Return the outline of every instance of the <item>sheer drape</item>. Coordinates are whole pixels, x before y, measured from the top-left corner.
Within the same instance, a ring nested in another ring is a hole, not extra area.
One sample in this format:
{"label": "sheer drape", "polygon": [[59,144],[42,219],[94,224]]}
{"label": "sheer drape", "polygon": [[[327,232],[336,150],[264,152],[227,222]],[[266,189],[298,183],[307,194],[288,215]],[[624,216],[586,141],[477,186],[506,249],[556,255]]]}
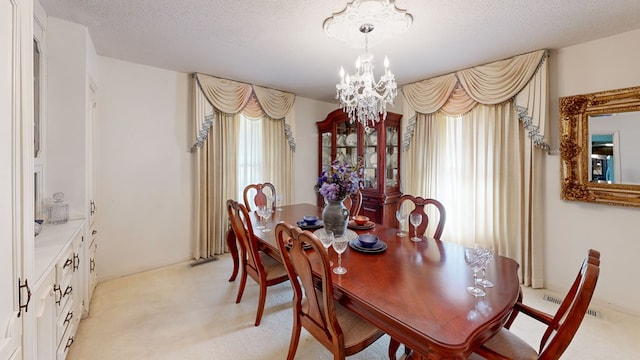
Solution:
{"label": "sheer drape", "polygon": [[285,128],[285,122],[277,120],[265,115],[262,122],[263,152],[263,165],[264,163],[263,173],[266,179],[270,179],[279,194],[283,194],[285,203],[289,203],[293,195],[292,169],[293,159],[293,152],[288,147],[282,145],[287,144],[287,138]]}
{"label": "sheer drape", "polygon": [[403,155],[403,193],[436,198],[446,205],[448,217],[443,239],[467,245],[475,243],[493,247],[499,254],[511,257],[520,263],[521,278],[526,285],[543,286],[541,261],[543,239],[539,237],[540,186],[542,149],[548,149],[544,136],[547,113],[547,78],[546,51],[539,51],[407,85],[402,88],[407,103],[417,112],[409,147]]}
{"label": "sheer drape", "polygon": [[190,150],[195,153],[196,168],[195,221],[196,234],[194,249],[194,258],[205,258],[225,252],[225,236],[228,226],[225,204],[227,199],[238,197],[238,163],[240,128],[242,114],[252,118],[260,118],[261,131],[259,135],[262,142],[262,164],[270,165],[261,169],[262,181],[272,182],[279,193],[283,193],[286,199],[290,199],[293,193],[291,170],[295,142],[286,121],[295,121],[290,113],[296,95],[279,91],[201,74],[194,74],[194,109],[193,113],[194,135],[194,144]]}
{"label": "sheer drape", "polygon": [[252,118],[242,115],[240,117],[239,141],[237,149],[243,149],[243,151],[235,151],[238,158],[236,172],[237,176],[236,183],[240,184],[237,189],[234,199],[238,200],[243,198],[243,192],[244,188],[241,184],[263,183],[263,164],[265,164],[263,153],[261,150],[263,146],[263,123],[262,118]]}

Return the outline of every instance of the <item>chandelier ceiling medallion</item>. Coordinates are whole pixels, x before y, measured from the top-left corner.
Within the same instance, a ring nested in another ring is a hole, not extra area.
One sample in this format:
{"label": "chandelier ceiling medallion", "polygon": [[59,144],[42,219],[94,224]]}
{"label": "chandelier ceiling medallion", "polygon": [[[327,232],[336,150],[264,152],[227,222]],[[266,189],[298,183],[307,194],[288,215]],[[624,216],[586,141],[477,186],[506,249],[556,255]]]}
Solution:
{"label": "chandelier ceiling medallion", "polygon": [[373,74],[374,67],[373,55],[368,53],[368,47],[377,45],[383,40],[406,31],[412,23],[412,16],[405,11],[395,7],[393,0],[354,0],[342,11],[325,20],[323,27],[327,35],[338,39],[357,49],[362,47],[362,37],[364,33],[364,54],[358,56],[356,63],[356,70],[353,75],[345,74],[344,68],[340,68],[340,81],[336,86],[336,97],[340,102],[340,106],[349,116],[351,122],[359,121],[367,130],[382,118],[386,118],[386,105],[393,102],[397,94],[397,86],[394,75],[389,68],[389,60],[385,57],[384,63],[385,71],[377,83]]}

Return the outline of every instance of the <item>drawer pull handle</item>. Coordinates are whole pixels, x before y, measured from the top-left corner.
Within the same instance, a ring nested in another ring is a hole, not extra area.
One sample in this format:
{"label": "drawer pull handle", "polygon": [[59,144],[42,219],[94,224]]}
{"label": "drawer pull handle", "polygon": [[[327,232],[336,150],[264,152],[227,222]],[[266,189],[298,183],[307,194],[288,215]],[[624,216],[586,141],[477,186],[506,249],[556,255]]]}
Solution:
{"label": "drawer pull handle", "polygon": [[[18,300],[19,310],[17,316],[20,317],[23,309],[24,309],[25,313],[28,312],[28,306],[30,302],[32,294],[31,293],[30,287],[28,285],[28,279],[25,279],[24,284],[22,284],[20,277],[18,280],[19,289],[18,290]],[[22,301],[22,292],[23,288],[26,288],[27,293],[27,297],[26,302],[23,306]]]}
{"label": "drawer pull handle", "polygon": [[73,316],[73,311],[69,311],[65,318],[64,322],[62,323],[64,324],[68,323],[72,320]]}
{"label": "drawer pull handle", "polygon": [[65,351],[72,345],[74,341],[74,337],[72,336],[70,337],[69,337],[65,346]]}
{"label": "drawer pull handle", "polygon": [[67,267],[67,266],[71,266],[73,264],[73,260],[72,258],[68,258],[65,262],[63,266],[63,269]]}
{"label": "drawer pull handle", "polygon": [[80,262],[80,260],[78,254],[74,253],[73,258],[73,270],[74,272],[78,270]]}
{"label": "drawer pull handle", "polygon": [[95,271],[95,261],[94,259],[90,259],[90,271],[91,273]]}
{"label": "drawer pull handle", "polygon": [[62,295],[62,297],[69,295],[72,293],[72,286],[70,285],[68,285],[66,289],[65,288],[65,292]]}
{"label": "drawer pull handle", "polygon": [[56,296],[56,300],[55,301],[58,306],[59,304],[60,306],[63,295],[61,289],[59,285],[54,285],[53,289],[54,293],[54,296],[57,292],[60,295],[59,298]]}
{"label": "drawer pull handle", "polygon": [[92,230],[92,235],[93,235],[97,234],[97,230],[93,229],[95,230]]}

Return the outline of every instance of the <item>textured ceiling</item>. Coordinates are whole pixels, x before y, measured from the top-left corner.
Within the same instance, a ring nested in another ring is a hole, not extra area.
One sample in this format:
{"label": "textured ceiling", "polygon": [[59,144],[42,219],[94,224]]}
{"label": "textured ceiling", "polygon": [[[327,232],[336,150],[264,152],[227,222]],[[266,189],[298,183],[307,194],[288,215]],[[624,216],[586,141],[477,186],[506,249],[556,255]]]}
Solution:
{"label": "textured ceiling", "polygon": [[[356,56],[361,52],[325,35],[322,28],[324,20],[333,14],[343,10],[347,1],[323,0],[40,0],[48,15],[87,26],[99,55],[186,73],[199,72],[292,92],[304,97],[333,102],[340,65],[352,74]],[[380,76],[383,58],[387,55],[399,85],[544,48],[556,49],[640,28],[640,0],[396,0],[396,6],[412,14],[414,22],[405,34],[384,41],[369,50],[375,55],[376,77]]]}

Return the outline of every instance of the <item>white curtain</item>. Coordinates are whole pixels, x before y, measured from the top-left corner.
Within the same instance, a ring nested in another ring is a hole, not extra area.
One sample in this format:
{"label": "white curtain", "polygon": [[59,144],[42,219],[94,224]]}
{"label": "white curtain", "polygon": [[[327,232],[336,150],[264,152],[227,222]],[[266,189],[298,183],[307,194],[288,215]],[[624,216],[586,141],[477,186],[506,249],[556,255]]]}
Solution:
{"label": "white curtain", "polygon": [[262,165],[264,162],[262,156],[255,156],[264,154],[261,150],[263,146],[262,138],[263,128],[263,123],[262,118],[251,118],[241,115],[240,122],[238,149],[243,149],[243,151],[237,151],[237,182],[239,185],[237,191],[237,197],[234,199],[240,202],[243,197],[243,190],[245,185],[256,183],[260,183],[264,182]]}
{"label": "white curtain", "polygon": [[442,239],[460,243],[468,246],[475,243],[492,248],[499,254],[513,258],[520,263],[520,274],[524,285],[543,286],[541,261],[543,241],[540,237],[541,161],[544,149],[549,149],[544,137],[548,103],[546,51],[543,50],[407,85],[402,88],[407,104],[418,114],[410,118],[405,126],[408,135],[404,144],[408,149],[403,154],[403,192],[417,196],[436,198],[445,204],[448,218]]}

